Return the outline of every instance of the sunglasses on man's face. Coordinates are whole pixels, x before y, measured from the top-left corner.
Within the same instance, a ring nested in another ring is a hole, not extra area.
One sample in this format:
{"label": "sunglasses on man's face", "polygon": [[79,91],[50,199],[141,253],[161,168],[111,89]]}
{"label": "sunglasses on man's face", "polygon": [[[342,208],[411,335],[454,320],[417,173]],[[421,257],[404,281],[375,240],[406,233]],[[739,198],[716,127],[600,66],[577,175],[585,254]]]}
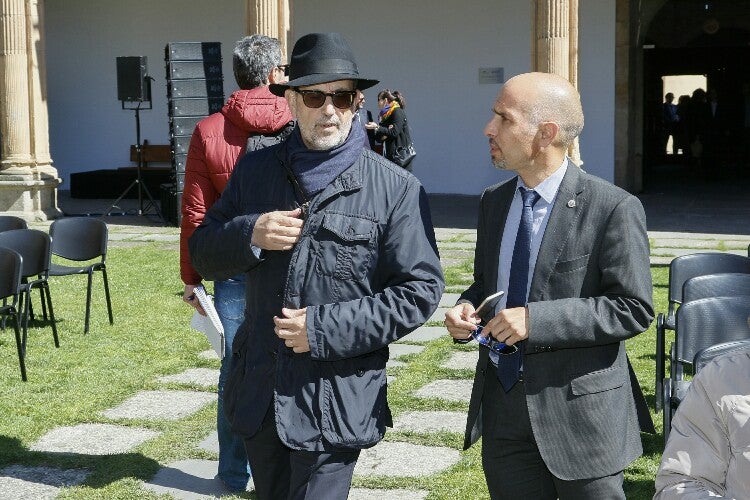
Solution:
{"label": "sunglasses on man's face", "polygon": [[318,90],[302,90],[294,88],[293,90],[302,96],[303,103],[309,108],[319,108],[324,105],[327,97],[331,97],[333,105],[337,108],[343,110],[349,109],[353,104],[356,91],[337,91],[330,93],[323,92]]}

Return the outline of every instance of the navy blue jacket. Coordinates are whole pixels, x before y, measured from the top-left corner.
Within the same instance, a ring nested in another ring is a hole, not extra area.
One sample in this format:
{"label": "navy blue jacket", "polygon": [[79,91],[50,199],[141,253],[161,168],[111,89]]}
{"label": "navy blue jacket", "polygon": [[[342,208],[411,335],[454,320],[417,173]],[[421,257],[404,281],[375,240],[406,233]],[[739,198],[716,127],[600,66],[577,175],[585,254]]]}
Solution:
{"label": "navy blue jacket", "polygon": [[[313,199],[298,244],[290,251],[263,251],[250,245],[256,219],[264,212],[293,209],[298,202],[283,165],[285,143],[248,154],[238,163],[221,198],[214,204],[189,241],[193,265],[207,279],[224,279],[242,272],[247,272],[246,313],[233,344],[233,366],[225,388],[225,407],[234,431],[248,437],[257,432],[273,397],[278,437],[292,449],[321,451],[342,448],[364,448],[378,443],[392,419],[388,406],[385,368],[389,344],[423,324],[437,308],[444,284],[426,196],[417,178],[364,147],[361,157]],[[273,315],[279,315],[282,307],[307,308],[307,328],[311,352],[295,355],[274,333]]]}

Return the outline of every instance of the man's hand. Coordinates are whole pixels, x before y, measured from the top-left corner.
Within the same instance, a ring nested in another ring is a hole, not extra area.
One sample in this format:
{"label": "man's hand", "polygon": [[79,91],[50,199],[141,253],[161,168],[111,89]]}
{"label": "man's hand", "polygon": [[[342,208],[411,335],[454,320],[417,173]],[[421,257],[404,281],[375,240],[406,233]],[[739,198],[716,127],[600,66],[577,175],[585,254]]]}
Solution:
{"label": "man's hand", "polygon": [[528,338],[528,309],[525,307],[514,307],[516,308],[505,309],[501,311],[493,318],[487,322],[482,333],[486,333],[491,335],[497,340],[507,345],[513,345]]}
{"label": "man's hand", "polygon": [[265,213],[258,218],[255,224],[251,239],[251,244],[265,250],[290,250],[299,239],[304,221],[299,218],[302,212],[300,208],[290,211],[276,211]]}
{"label": "man's hand", "polygon": [[293,349],[294,353],[302,353],[310,351],[309,341],[306,326],[306,308],[302,309],[296,309],[282,308],[282,313],[283,317],[274,316],[275,332],[280,339],[284,340],[286,346]]}
{"label": "man's hand", "polygon": [[445,318],[444,323],[450,334],[455,340],[464,341],[471,338],[471,332],[476,331],[476,326],[481,320],[474,315],[475,311],[474,306],[469,303],[461,303],[448,310]]}
{"label": "man's hand", "polygon": [[183,301],[196,309],[201,315],[206,316],[206,313],[200,304],[199,300],[195,297],[194,290],[197,287],[202,285],[198,284],[196,285],[185,285],[183,296]]}

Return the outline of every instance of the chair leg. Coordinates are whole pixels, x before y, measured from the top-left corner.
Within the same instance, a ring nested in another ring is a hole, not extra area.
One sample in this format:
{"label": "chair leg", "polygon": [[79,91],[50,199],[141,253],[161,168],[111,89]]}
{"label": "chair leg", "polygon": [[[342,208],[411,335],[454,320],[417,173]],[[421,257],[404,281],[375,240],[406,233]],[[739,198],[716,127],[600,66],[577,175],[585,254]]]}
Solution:
{"label": "chair leg", "polygon": [[25,338],[22,342],[20,330],[20,317],[18,312],[16,312],[13,319],[13,323],[16,341],[19,360],[19,366],[20,368],[22,381],[27,381],[27,376],[25,364],[26,345]]}
{"label": "chair leg", "polygon": [[93,271],[89,268],[88,276],[87,291],[85,311],[85,319],[84,334],[87,334],[89,330],[90,310],[91,303],[92,283]]}
{"label": "chair leg", "polygon": [[53,335],[54,340],[56,349],[60,347],[58,335],[56,327],[56,321],[54,315],[51,298],[50,290],[47,282],[46,281],[42,283],[42,289],[46,294],[47,302]]}
{"label": "chair leg", "polygon": [[673,411],[671,403],[672,381],[671,379],[666,379],[664,385],[664,390],[663,397],[664,403],[662,419],[663,417],[663,431],[664,445],[666,445],[671,428],[671,423]]}
{"label": "chair leg", "polygon": [[113,323],[113,315],[108,282],[106,267],[101,267],[103,277],[106,301],[109,319],[110,325],[114,324]]}
{"label": "chair leg", "polygon": [[42,317],[44,321],[48,320],[47,310],[46,309],[44,293],[42,289],[40,287],[40,299],[42,307],[42,312],[43,316]]}
{"label": "chair leg", "polygon": [[655,412],[662,410],[664,404],[663,397],[663,380],[665,376],[665,336],[664,315],[660,313],[657,318],[656,335],[656,346],[655,393]]}

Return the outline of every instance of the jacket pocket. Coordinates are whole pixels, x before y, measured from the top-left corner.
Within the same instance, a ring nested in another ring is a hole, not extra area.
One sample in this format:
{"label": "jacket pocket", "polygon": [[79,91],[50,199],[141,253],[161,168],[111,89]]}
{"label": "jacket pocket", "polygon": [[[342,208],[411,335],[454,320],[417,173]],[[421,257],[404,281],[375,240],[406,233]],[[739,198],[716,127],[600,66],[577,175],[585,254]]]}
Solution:
{"label": "jacket pocket", "polygon": [[590,254],[586,254],[579,257],[570,260],[562,261],[557,262],[554,269],[556,273],[565,273],[575,271],[586,267],[590,256]]}
{"label": "jacket pocket", "polygon": [[323,435],[327,441],[336,446],[353,447],[364,447],[378,442],[384,435],[386,422],[389,417],[385,368],[386,354],[379,352],[341,361],[325,363],[322,396]]}
{"label": "jacket pocket", "polygon": [[230,369],[223,391],[224,412],[230,425],[234,425],[237,404],[245,377],[247,358],[244,348],[248,338],[247,332],[239,330],[232,347],[232,351],[225,354],[232,357]]}
{"label": "jacket pocket", "polygon": [[329,212],[324,215],[319,233],[315,241],[317,248],[317,259],[315,270],[320,274],[342,280],[362,280],[367,276],[375,248],[376,222],[361,216]]}
{"label": "jacket pocket", "polygon": [[573,395],[577,396],[598,393],[616,389],[624,385],[627,375],[624,375],[619,367],[614,366],[605,369],[596,371],[579,376],[571,381],[571,390]]}

